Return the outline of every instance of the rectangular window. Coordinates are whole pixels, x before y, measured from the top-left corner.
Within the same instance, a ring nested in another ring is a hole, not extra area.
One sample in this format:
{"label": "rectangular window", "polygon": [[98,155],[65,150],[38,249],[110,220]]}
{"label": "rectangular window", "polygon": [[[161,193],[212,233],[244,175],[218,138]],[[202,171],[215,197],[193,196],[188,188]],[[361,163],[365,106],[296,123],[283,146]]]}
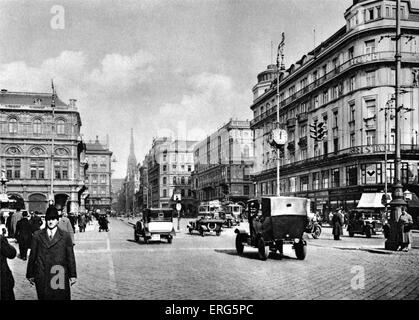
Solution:
{"label": "rectangular window", "polygon": [[332,182],[331,180],[332,186],[330,187],[335,188],[340,187],[340,172],[339,168],[335,168],[337,169],[332,169],[332,174],[331,179],[332,177]]}
{"label": "rectangular window", "polygon": [[321,173],[322,180],[321,181],[321,188],[324,189],[330,188],[329,187],[329,171],[327,170],[323,171]]}
{"label": "rectangular window", "polygon": [[328,101],[328,90],[325,90],[323,93],[323,104],[327,103]]}
{"label": "rectangular window", "polygon": [[373,71],[367,71],[366,74],[366,85],[369,86],[375,86],[375,72],[376,74],[375,70]]}
{"label": "rectangular window", "polygon": [[334,151],[332,152],[337,153],[338,153],[339,149],[339,140],[338,138],[334,138],[333,141]]}
{"label": "rectangular window", "polygon": [[6,159],[6,170],[7,178],[10,179],[20,179],[21,175],[20,176],[21,164],[21,160],[19,159]]}
{"label": "rectangular window", "polygon": [[334,128],[338,128],[338,111],[334,111],[333,114],[333,120],[332,127]]}
{"label": "rectangular window", "polygon": [[351,133],[350,136],[350,147],[354,147],[355,145],[355,133]]}
{"label": "rectangular window", "polygon": [[314,190],[318,190],[320,186],[319,173],[320,172],[314,172],[312,175],[313,180],[313,184],[312,189]]}
{"label": "rectangular window", "polygon": [[54,163],[55,179],[59,180],[63,179],[64,180],[68,179],[68,170],[69,164],[68,160],[55,160]]}
{"label": "rectangular window", "polygon": [[352,47],[348,49],[348,59],[350,60],[354,58],[354,47]]}
{"label": "rectangular window", "polygon": [[300,191],[307,191],[308,189],[308,176],[301,176],[300,179]]}
{"label": "rectangular window", "polygon": [[350,92],[355,90],[355,76],[352,76],[349,81],[349,90]]}
{"label": "rectangular window", "polygon": [[307,125],[304,125],[300,126],[300,138],[303,138],[307,136]]}
{"label": "rectangular window", "polygon": [[351,165],[353,166],[347,166],[346,169],[346,185],[349,186],[353,185],[357,185],[358,181],[357,166],[355,165]]}
{"label": "rectangular window", "polygon": [[375,145],[376,143],[376,131],[374,130],[370,130],[366,131],[367,146],[368,145]]}
{"label": "rectangular window", "polygon": [[313,100],[314,107],[316,110],[319,106],[319,97],[316,95]]}
{"label": "rectangular window", "polygon": [[349,104],[349,122],[355,121],[355,103],[353,102]]}
{"label": "rectangular window", "polygon": [[368,40],[370,41],[365,41],[365,54],[370,54],[375,53],[375,40]]}

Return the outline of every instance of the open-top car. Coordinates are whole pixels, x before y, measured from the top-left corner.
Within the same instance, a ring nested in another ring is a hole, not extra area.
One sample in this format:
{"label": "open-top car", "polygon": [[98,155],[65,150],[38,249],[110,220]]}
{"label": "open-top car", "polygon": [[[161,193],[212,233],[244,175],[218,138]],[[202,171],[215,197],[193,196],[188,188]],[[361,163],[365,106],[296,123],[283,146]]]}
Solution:
{"label": "open-top car", "polygon": [[305,259],[307,242],[303,239],[303,235],[308,223],[308,215],[310,211],[310,199],[291,197],[278,197],[263,197],[260,204],[258,200],[248,200],[248,217],[250,233],[242,229],[236,229],[236,249],[238,254],[242,256],[245,245],[257,248],[260,260],[266,260],[271,252],[279,252],[282,256],[284,244],[292,244],[298,260]]}
{"label": "open-top car", "polygon": [[166,239],[168,243],[172,243],[173,236],[175,233],[173,222],[173,208],[150,208],[144,210],[142,219],[138,221],[134,226],[134,237],[137,243],[141,237],[146,244],[150,241],[161,241],[161,239]]}
{"label": "open-top car", "polygon": [[187,227],[191,235],[194,230],[199,232],[201,236],[204,236],[206,232],[214,232],[218,237],[221,233],[224,220],[220,218],[220,212],[212,210],[207,206],[200,206],[198,209],[197,219],[190,221],[189,222]]}
{"label": "open-top car", "polygon": [[350,237],[352,237],[356,234],[360,234],[364,235],[368,238],[379,233],[383,232],[383,227],[385,216],[382,212],[378,212],[374,210],[362,209],[354,209],[349,212],[347,231],[348,231]]}

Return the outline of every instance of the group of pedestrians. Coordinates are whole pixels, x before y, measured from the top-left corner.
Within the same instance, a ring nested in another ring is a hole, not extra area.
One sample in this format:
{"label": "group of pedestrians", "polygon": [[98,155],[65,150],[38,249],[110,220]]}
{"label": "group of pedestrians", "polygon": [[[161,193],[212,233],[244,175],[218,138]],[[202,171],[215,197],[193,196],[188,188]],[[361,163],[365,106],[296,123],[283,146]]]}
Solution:
{"label": "group of pedestrians", "polygon": [[[412,245],[412,234],[413,220],[411,215],[407,211],[406,206],[403,206],[400,216],[397,223],[397,238],[398,246],[397,251],[403,251],[408,252]],[[344,225],[348,223],[346,216],[342,209],[338,209],[328,217],[332,227],[332,233],[334,237],[334,240],[340,240],[340,236],[343,235],[343,231]]]}
{"label": "group of pedestrians", "polygon": [[[35,213],[31,218],[25,210],[22,214],[19,210],[11,216],[18,220],[17,221],[11,220],[10,224],[16,223],[9,234],[9,238],[15,238],[19,245],[19,257],[23,260],[28,260],[27,264],[26,277],[31,284],[35,286],[38,298],[41,300],[57,300],[70,299],[70,286],[77,281],[76,264],[74,253],[74,230],[72,225],[65,212],[60,219],[58,211],[54,206],[49,206],[45,214],[46,228],[40,229],[43,220]],[[14,300],[14,280],[13,275],[7,263],[7,259],[14,259],[17,254],[16,249],[10,244],[4,235],[0,235],[1,247],[1,258],[0,283],[1,289],[0,300]],[[30,250],[29,259],[27,256],[28,247]]]}

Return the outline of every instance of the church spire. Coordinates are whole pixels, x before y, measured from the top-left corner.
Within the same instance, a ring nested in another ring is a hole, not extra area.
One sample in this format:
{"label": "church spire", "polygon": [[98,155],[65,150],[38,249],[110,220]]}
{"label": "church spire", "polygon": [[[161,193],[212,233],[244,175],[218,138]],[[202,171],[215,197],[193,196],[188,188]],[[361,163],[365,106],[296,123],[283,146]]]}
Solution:
{"label": "church spire", "polygon": [[135,175],[136,167],[137,163],[134,150],[134,143],[133,130],[131,127],[131,134],[130,149],[130,153],[128,158],[127,169],[127,176],[129,180],[133,179],[133,178]]}

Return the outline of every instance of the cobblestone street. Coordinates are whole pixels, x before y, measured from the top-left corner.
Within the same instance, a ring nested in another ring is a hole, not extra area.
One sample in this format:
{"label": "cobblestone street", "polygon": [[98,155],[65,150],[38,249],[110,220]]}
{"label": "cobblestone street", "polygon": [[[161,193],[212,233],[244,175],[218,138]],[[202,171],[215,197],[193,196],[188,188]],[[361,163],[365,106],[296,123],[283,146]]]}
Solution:
{"label": "cobblestone street", "polygon": [[[186,228],[186,220],[181,220],[181,229],[171,244],[165,242],[147,244],[134,242],[132,226],[119,219],[111,219],[110,232],[98,232],[96,225],[91,225],[85,233],[75,233],[76,243],[75,250],[77,265],[78,281],[72,288],[72,299],[123,299],[146,300],[236,299],[419,299],[419,266],[418,233],[414,234],[414,249],[407,253],[401,252],[387,252],[381,250],[384,246],[384,239],[381,234],[368,239],[362,236],[350,238],[346,234],[341,241],[333,241],[330,228],[324,228],[320,239],[308,238],[308,248],[306,260],[301,261],[296,259],[291,247],[285,247],[283,260],[277,255],[271,255],[267,261],[259,261],[256,248],[245,247],[244,256],[238,256],[234,246],[234,229],[225,229],[219,237],[212,235],[201,237],[198,233],[190,235]],[[16,299],[36,299],[36,291],[25,278],[26,262],[17,258],[8,261],[16,281],[15,289]],[[363,288],[353,289],[351,285],[355,276],[360,275],[359,270],[364,272],[365,279]]]}

